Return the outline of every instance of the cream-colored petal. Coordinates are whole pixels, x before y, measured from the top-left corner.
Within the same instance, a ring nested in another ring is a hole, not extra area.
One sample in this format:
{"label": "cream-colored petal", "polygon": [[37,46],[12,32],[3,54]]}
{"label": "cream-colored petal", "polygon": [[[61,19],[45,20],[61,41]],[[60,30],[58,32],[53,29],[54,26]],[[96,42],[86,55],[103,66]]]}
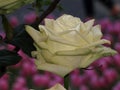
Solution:
{"label": "cream-colored petal", "polygon": [[[114,50],[108,47],[104,47],[104,46],[103,47],[102,46],[100,47],[102,49],[101,55],[102,57],[105,57],[105,56],[113,56],[113,55],[117,54],[117,51]],[[102,47],[102,48],[101,47]]]}
{"label": "cream-colored petal", "polygon": [[81,63],[79,64],[79,68],[85,68],[89,66],[93,61],[97,60],[98,55],[97,57],[96,55],[96,58],[91,59],[93,56],[93,54],[89,54],[87,55],[82,57],[81,59]]}
{"label": "cream-colored petal", "polygon": [[54,31],[49,30],[42,25],[39,25],[40,30],[44,30],[48,35],[49,39],[60,43],[65,44],[72,46],[79,46],[79,44],[73,43],[68,40],[66,40],[60,36],[56,33],[54,33]]}
{"label": "cream-colored petal", "polygon": [[90,20],[84,23],[86,27],[86,30],[89,31],[90,31],[90,30],[93,26],[95,20],[93,19],[91,20]]}
{"label": "cream-colored petal", "polygon": [[88,44],[91,42],[93,42],[93,33],[89,30],[87,30],[87,26],[82,22],[81,21],[79,33],[81,37],[82,35],[82,38],[88,42]]}
{"label": "cream-colored petal", "polygon": [[62,77],[63,77],[72,71],[73,69],[66,67],[54,64],[46,63],[42,63],[44,64],[37,65],[37,67],[39,70],[43,70],[51,72],[56,74]]}
{"label": "cream-colored petal", "polygon": [[46,28],[54,31],[53,25],[54,23],[54,19],[45,19],[45,26]]}
{"label": "cream-colored petal", "polygon": [[26,25],[26,28],[25,26],[27,33],[28,31],[29,36],[30,35],[37,45],[38,45],[42,48],[47,48],[47,45],[42,41],[46,41],[44,40],[47,39],[47,36],[42,36],[39,31],[36,30],[30,26]]}
{"label": "cream-colored petal", "polygon": [[102,46],[101,46],[97,47],[97,48],[93,50],[93,54],[92,52],[84,57],[83,60],[82,62],[81,60],[81,63],[79,67],[79,68],[83,68],[87,67],[96,60],[103,57],[107,56],[111,56],[116,54],[117,52],[114,50],[110,48]]}
{"label": "cream-colored petal", "polygon": [[[81,47],[88,44],[88,42],[83,36],[82,38],[83,34],[82,36],[77,30],[70,30],[69,32],[65,32],[65,34],[59,36],[61,37],[65,40],[70,41],[72,43],[79,45],[79,47]],[[71,39],[71,37],[72,37],[72,38]]]}
{"label": "cream-colored petal", "polygon": [[87,32],[86,27],[84,23],[82,21],[80,24],[80,28],[79,32],[82,34],[86,34],[88,31]]}
{"label": "cream-colored petal", "polygon": [[92,28],[93,36],[94,40],[92,41],[97,41],[101,39],[103,35],[102,34],[100,25],[97,25]]}
{"label": "cream-colored petal", "polygon": [[[76,56],[78,55],[74,56],[64,56],[66,55],[62,56],[56,55],[51,53],[47,50],[43,50],[42,53],[42,55],[46,61],[46,62],[54,64],[59,65],[66,67],[70,67],[70,68],[74,69],[78,67],[81,61],[81,56],[80,55]],[[71,62],[72,62],[72,63],[71,64]]]}
{"label": "cream-colored petal", "polygon": [[67,90],[60,84],[58,83],[56,84],[52,87],[49,89],[45,89],[48,90]]}
{"label": "cream-colored petal", "polygon": [[111,42],[105,39],[102,39],[96,42],[94,42],[89,45],[87,45],[84,47],[83,48],[93,47],[103,44],[107,43],[105,44],[111,44]]}
{"label": "cream-colored petal", "polygon": [[[48,39],[46,43],[48,45],[48,49],[51,53],[55,53],[56,51],[65,50],[70,50],[78,48],[77,47],[70,43],[62,41],[61,39],[58,41],[52,40],[54,39],[50,40]],[[57,37],[56,39],[58,40]]]}
{"label": "cream-colored petal", "polygon": [[32,53],[31,53],[34,58],[35,56],[37,60],[35,61],[37,66],[38,65],[39,65],[46,62],[44,58],[43,57],[40,52],[36,51],[32,51]]}
{"label": "cream-colored petal", "polygon": [[33,27],[26,25],[25,28],[27,32],[33,39],[34,40],[37,42],[42,41],[41,38],[43,37],[40,36],[40,32],[34,29]]}
{"label": "cream-colored petal", "polygon": [[73,50],[69,50],[57,51],[55,54],[63,56],[65,55],[69,56],[69,55],[73,56],[76,55],[74,56],[79,55],[83,55],[83,56],[90,53],[92,51],[88,48],[80,48]]}
{"label": "cream-colored petal", "polygon": [[[47,39],[47,35],[44,29],[43,31],[43,28],[40,28],[40,31],[39,31],[28,25],[27,26],[26,24],[25,29],[27,32],[33,39],[34,40],[37,42],[41,41],[40,42],[47,40],[45,39]],[[44,26],[43,25],[43,27],[44,27]]]}
{"label": "cream-colored petal", "polygon": [[74,16],[63,14],[65,15],[63,15],[57,19],[56,18],[56,23],[64,30],[68,30],[72,28],[76,28],[75,27],[80,24],[80,19],[76,17],[72,17]]}
{"label": "cream-colored petal", "polygon": [[94,39],[93,34],[91,31],[87,31],[89,32],[85,34],[86,38],[86,40],[87,38],[89,42],[94,42],[93,39]]}
{"label": "cream-colored petal", "polygon": [[55,36],[51,36],[53,35],[49,36],[50,40],[64,44],[68,45],[73,46],[79,47],[79,44],[73,43],[62,38]]}

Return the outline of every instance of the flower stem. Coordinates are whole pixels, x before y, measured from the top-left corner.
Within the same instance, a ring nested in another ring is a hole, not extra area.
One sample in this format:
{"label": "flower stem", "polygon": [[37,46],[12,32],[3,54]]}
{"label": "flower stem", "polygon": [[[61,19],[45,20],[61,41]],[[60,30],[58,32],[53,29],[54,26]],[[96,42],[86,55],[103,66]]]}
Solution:
{"label": "flower stem", "polygon": [[69,86],[69,81],[70,83],[69,78],[69,74],[65,76],[64,79],[64,86],[66,89],[67,90],[68,90]]}

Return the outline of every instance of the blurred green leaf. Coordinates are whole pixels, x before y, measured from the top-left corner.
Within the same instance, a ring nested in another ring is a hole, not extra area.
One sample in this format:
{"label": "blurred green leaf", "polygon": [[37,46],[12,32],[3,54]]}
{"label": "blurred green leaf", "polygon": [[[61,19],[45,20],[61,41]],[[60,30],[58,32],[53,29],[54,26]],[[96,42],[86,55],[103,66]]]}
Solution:
{"label": "blurred green leaf", "polygon": [[35,49],[35,47],[33,45],[33,41],[31,37],[29,36],[25,30],[24,25],[21,25],[17,27],[14,29],[14,34],[13,39],[10,43],[23,50],[27,55],[31,56],[31,51],[34,51]]}
{"label": "blurred green leaf", "polygon": [[7,19],[5,15],[2,15],[2,22],[4,29],[4,30],[6,34],[6,38],[7,40],[11,40],[13,37],[13,29]]}
{"label": "blurred green leaf", "polygon": [[5,50],[0,50],[0,67],[4,67],[17,64],[20,60],[21,58],[16,52],[10,51],[3,49]]}
{"label": "blurred green leaf", "polygon": [[51,4],[51,0],[44,0],[43,5],[50,5]]}
{"label": "blurred green leaf", "polygon": [[2,66],[4,67],[1,66],[0,69],[0,77],[2,77],[6,72],[6,67]]}
{"label": "blurred green leaf", "polygon": [[57,8],[59,11],[63,11],[64,10],[62,6],[59,4],[58,3]]}

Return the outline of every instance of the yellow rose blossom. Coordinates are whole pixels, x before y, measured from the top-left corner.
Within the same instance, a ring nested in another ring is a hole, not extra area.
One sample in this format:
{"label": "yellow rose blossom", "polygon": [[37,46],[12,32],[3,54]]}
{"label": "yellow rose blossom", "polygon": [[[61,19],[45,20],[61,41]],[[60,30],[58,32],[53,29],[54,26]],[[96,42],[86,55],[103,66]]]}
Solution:
{"label": "yellow rose blossom", "polygon": [[35,47],[36,47],[36,51],[33,51],[32,54],[35,58],[36,56],[36,62],[35,60],[36,65],[39,70],[44,70],[52,72],[63,77],[69,73],[73,70],[77,68],[83,68],[87,67],[96,60],[102,57],[113,55],[117,52],[108,47],[101,45],[106,43],[110,44],[110,41],[103,39],[101,39],[102,35],[100,25],[92,25],[94,24],[94,20],[86,21],[88,22],[83,23],[79,18],[68,15],[65,14],[55,20],[51,19],[45,19],[45,25],[39,25],[39,29],[41,29],[38,31],[33,28],[29,26],[26,26],[26,30],[31,37],[33,38]]}
{"label": "yellow rose blossom", "polygon": [[57,84],[55,85],[49,89],[45,89],[48,90],[66,90],[61,84]]}
{"label": "yellow rose blossom", "polygon": [[33,0],[0,0],[0,14],[5,14],[10,13],[15,10],[19,8],[24,5],[29,4],[35,1]]}

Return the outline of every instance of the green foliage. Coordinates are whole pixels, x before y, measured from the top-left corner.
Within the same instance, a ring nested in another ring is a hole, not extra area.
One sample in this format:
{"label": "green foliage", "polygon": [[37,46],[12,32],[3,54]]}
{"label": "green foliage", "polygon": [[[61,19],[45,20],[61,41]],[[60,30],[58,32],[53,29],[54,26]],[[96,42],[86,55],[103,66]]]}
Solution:
{"label": "green foliage", "polygon": [[9,51],[4,49],[5,50],[0,50],[0,67],[5,66],[5,67],[8,66],[17,64],[21,59],[21,58],[17,53],[13,51]]}
{"label": "green foliage", "polygon": [[0,50],[0,76],[1,78],[2,74],[3,76],[6,71],[6,67],[9,66],[17,64],[21,59],[21,57],[16,53],[18,52],[10,51],[3,49],[4,50]]}
{"label": "green foliage", "polygon": [[31,37],[29,36],[25,30],[24,25],[21,25],[19,26],[14,29],[14,32],[13,39],[9,42],[14,45],[18,48],[23,50],[27,55],[31,56],[31,51],[35,50],[35,47],[33,45],[33,41]]}

